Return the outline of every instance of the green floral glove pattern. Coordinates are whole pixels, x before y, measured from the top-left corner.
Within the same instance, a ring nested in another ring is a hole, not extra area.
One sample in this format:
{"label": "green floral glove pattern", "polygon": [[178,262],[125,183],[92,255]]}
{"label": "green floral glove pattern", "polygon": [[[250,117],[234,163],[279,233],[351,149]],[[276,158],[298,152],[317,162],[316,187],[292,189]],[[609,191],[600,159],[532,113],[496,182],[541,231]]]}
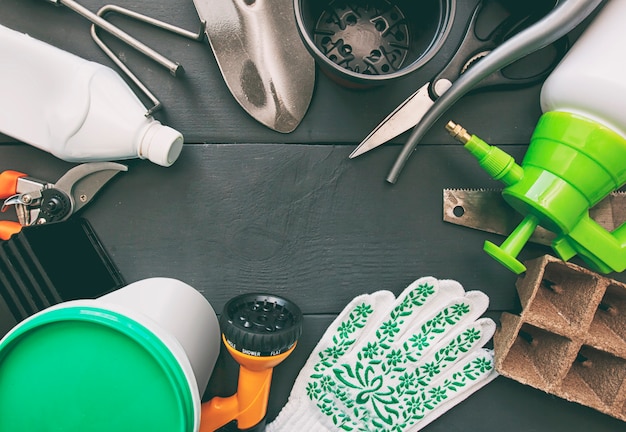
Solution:
{"label": "green floral glove pattern", "polygon": [[[453,281],[439,281],[433,278],[422,278],[410,285],[391,305],[389,301],[377,302],[373,295],[355,299],[329,328],[298,378],[290,402],[297,387],[303,387],[304,395],[299,395],[297,404],[307,404],[315,410],[315,430],[375,431],[414,431],[420,429],[495,377],[492,352],[481,348],[492,336],[495,329],[493,321],[479,317],[487,307],[488,299],[483,293],[476,291],[466,293],[460,285]],[[305,421],[308,427],[312,425],[307,415],[295,415],[301,423]],[[296,430],[285,423],[283,428],[273,428],[269,425],[268,430]],[[281,426],[282,411],[274,425]],[[283,410],[288,417],[289,408]]]}

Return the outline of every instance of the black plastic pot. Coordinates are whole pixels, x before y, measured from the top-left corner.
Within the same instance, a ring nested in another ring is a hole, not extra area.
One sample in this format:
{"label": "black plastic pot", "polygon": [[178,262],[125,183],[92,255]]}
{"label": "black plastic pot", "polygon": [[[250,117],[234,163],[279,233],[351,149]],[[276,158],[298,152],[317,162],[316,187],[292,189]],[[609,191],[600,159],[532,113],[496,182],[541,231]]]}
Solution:
{"label": "black plastic pot", "polygon": [[294,10],[298,29],[306,47],[326,74],[339,83],[351,87],[368,87],[382,84],[406,75],[420,68],[436,54],[447,37],[454,19],[456,0],[450,0],[302,0],[294,0]]}

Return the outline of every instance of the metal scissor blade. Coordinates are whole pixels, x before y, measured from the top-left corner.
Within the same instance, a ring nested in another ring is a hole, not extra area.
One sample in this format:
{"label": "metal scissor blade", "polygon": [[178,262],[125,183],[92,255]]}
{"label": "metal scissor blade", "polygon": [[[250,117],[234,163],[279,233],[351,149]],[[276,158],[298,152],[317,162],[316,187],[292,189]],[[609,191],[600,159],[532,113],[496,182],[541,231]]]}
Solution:
{"label": "metal scissor blade", "polygon": [[67,217],[76,212],[89,203],[98,191],[113,177],[121,171],[126,171],[129,169],[124,165],[113,162],[94,162],[79,165],[71,169],[65,174],[55,183],[54,188],[63,192],[70,197],[72,204],[72,208]]}
{"label": "metal scissor blade", "polygon": [[[516,211],[504,201],[501,190],[493,189],[443,189],[443,221],[483,231],[508,236],[522,220],[522,215]],[[626,193],[618,191],[612,193],[589,210],[590,217],[607,230],[612,231],[622,224],[626,219]],[[547,245],[551,244],[556,235],[538,225],[530,239],[531,242]]]}
{"label": "metal scissor blade", "polygon": [[293,0],[266,0],[246,1],[224,0],[193,0],[201,21],[205,22],[205,31],[223,78],[230,91],[242,108],[258,121],[273,130],[284,133],[292,132],[304,117],[312,97],[315,80],[315,63],[299,35],[296,24]]}
{"label": "metal scissor blade", "polygon": [[426,83],[419,89],[403,102],[376,127],[356,148],[350,155],[349,158],[354,158],[383,144],[415,126],[434,103],[429,94],[428,89],[431,83]]}

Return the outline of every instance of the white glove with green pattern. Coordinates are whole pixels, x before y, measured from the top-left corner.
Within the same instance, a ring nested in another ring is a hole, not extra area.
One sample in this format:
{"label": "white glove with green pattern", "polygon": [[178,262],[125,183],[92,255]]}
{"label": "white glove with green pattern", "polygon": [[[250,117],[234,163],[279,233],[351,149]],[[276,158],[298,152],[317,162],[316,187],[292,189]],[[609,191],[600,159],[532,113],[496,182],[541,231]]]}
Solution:
{"label": "white glove with green pattern", "polygon": [[397,299],[387,290],[357,297],[342,311],[323,336],[297,378],[287,403],[274,421],[266,427],[268,432],[287,431],[418,431],[496,377],[492,351],[482,348],[495,332],[495,323],[489,318],[479,318],[488,307],[488,297],[480,291],[465,292],[459,282],[426,277],[413,282]]}

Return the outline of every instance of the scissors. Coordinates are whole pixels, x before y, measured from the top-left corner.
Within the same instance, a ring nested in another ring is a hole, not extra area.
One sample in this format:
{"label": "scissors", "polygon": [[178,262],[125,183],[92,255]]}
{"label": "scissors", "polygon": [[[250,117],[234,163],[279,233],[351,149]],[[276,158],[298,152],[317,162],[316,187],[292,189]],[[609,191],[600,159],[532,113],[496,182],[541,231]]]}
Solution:
{"label": "scissors", "polygon": [[[425,84],[403,102],[376,127],[356,148],[350,155],[351,159],[377,147],[417,125],[437,99],[445,93],[458,78],[512,35],[527,27],[542,16],[535,11],[521,10],[519,6],[498,24],[486,37],[482,38],[477,34],[477,22],[489,2],[485,0],[480,2],[475,9],[469,21],[466,32],[457,50],[448,63],[435,78]],[[553,57],[547,66],[522,76],[513,76],[507,73],[507,68],[497,70],[477,84],[473,89],[505,87],[517,87],[533,84],[541,81],[553,70],[564,55],[568,48],[567,38],[561,38],[553,43]]]}

